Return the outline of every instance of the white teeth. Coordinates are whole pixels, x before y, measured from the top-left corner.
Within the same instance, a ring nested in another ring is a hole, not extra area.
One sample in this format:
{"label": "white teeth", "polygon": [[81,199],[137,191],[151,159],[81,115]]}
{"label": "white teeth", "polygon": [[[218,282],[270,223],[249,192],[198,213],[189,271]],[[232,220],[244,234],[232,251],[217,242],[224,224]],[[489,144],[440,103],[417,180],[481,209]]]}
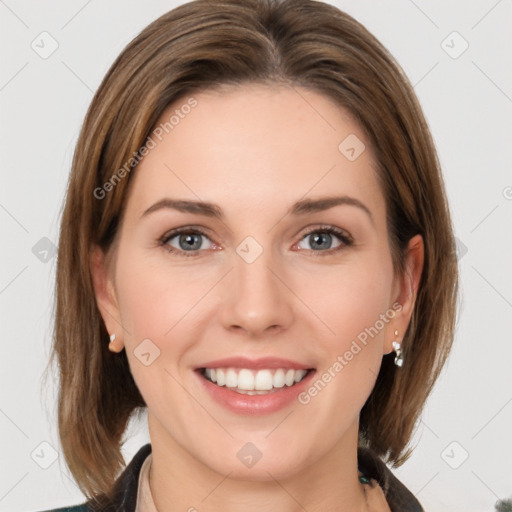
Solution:
{"label": "white teeth", "polygon": [[290,386],[294,384],[294,380],[295,374],[294,370],[291,370],[291,369],[287,371],[285,377],[285,384],[288,386]]}
{"label": "white teeth", "polygon": [[272,373],[268,370],[262,370],[257,372],[255,379],[254,389],[259,390],[268,390],[272,389],[273,385],[273,378]]}
{"label": "white teeth", "polygon": [[301,381],[305,374],[307,372],[304,372],[304,374],[298,373],[300,372],[295,372],[294,380],[296,384],[297,383]]}
{"label": "white teeth", "polygon": [[280,369],[278,369],[275,373],[273,377],[273,386],[276,388],[280,388],[284,387],[285,383],[285,375],[284,370]]}
{"label": "white teeth", "polygon": [[204,373],[205,377],[220,386],[225,386],[241,393],[250,395],[257,394],[263,394],[276,388],[283,388],[285,385],[289,387],[301,381],[308,371],[303,369],[298,370],[290,369],[275,369],[277,370],[266,369],[258,370],[226,368],[205,368]]}
{"label": "white teeth", "polygon": [[219,386],[224,386],[225,384],[225,374],[224,370],[220,369],[217,369],[216,372],[216,381]]}
{"label": "white teeth", "polygon": [[[237,387],[243,390],[255,390],[255,378],[251,371],[247,369],[241,369],[238,375],[238,383],[231,387]],[[232,372],[236,375],[234,371]]]}
{"label": "white teeth", "polygon": [[237,387],[238,380],[236,372],[234,370],[230,368],[225,373],[225,385],[228,387]]}

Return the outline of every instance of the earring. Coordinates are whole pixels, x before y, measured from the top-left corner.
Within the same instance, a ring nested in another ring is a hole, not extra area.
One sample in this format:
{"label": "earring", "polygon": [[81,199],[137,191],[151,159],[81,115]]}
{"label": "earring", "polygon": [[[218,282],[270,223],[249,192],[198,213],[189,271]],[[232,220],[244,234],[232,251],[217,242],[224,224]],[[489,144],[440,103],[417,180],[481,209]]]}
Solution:
{"label": "earring", "polygon": [[113,344],[116,338],[116,334],[115,333],[111,335],[110,336],[109,350],[113,352],[119,352],[119,351],[115,349]]}
{"label": "earring", "polygon": [[[394,349],[396,353],[396,356],[394,362],[396,366],[401,367],[403,364],[403,357],[401,348],[401,344],[397,341],[393,341],[392,344]],[[398,332],[396,329],[394,332],[395,337],[398,336]]]}

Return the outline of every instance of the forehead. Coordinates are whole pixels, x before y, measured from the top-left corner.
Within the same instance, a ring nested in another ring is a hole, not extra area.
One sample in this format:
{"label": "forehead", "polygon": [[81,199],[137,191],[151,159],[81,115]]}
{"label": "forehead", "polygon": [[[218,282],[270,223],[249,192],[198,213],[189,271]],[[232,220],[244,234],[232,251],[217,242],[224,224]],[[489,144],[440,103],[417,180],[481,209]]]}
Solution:
{"label": "forehead", "polygon": [[278,201],[286,206],[305,196],[325,195],[337,192],[356,195],[374,203],[382,200],[376,177],[375,164],[371,149],[361,128],[347,111],[321,93],[298,87],[250,84],[242,86],[231,86],[182,97],[169,106],[156,124],[150,137],[154,143],[135,170],[132,187],[133,203],[139,212],[148,207],[150,202],[166,196],[207,200],[228,205],[263,208]]}

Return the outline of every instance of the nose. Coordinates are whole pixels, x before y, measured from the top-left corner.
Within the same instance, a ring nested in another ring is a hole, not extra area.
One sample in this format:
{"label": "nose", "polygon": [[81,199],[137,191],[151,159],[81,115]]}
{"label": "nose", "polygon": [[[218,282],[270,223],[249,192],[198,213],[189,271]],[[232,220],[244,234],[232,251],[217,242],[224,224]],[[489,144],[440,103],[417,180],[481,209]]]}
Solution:
{"label": "nose", "polygon": [[264,251],[255,261],[249,263],[235,253],[234,258],[234,267],[224,285],[224,294],[221,309],[221,320],[224,327],[231,331],[239,331],[256,338],[280,332],[289,328],[293,321],[293,294],[286,282],[286,277],[268,255],[269,251]]}

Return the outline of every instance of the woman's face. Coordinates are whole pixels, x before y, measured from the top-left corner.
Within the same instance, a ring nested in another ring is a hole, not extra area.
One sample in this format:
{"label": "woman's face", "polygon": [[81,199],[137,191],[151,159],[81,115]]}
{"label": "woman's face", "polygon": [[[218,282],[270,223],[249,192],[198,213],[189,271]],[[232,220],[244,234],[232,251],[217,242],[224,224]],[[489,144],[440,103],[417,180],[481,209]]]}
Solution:
{"label": "woman's face", "polygon": [[[173,121],[153,133],[149,151],[135,170],[115,253],[113,272],[107,274],[105,293],[96,285],[99,304],[108,329],[124,345],[133,376],[147,405],[151,442],[224,475],[262,479],[287,477],[322,460],[332,460],[357,442],[358,416],[375,383],[383,354],[391,352],[396,328],[400,340],[410,319],[410,283],[394,277],[387,230],[385,200],[377,179],[376,166],[369,144],[358,124],[327,97],[302,88],[250,85],[194,95],[197,105],[186,109],[187,97],[168,108],[158,124]],[[102,282],[96,270],[95,283]]]}

